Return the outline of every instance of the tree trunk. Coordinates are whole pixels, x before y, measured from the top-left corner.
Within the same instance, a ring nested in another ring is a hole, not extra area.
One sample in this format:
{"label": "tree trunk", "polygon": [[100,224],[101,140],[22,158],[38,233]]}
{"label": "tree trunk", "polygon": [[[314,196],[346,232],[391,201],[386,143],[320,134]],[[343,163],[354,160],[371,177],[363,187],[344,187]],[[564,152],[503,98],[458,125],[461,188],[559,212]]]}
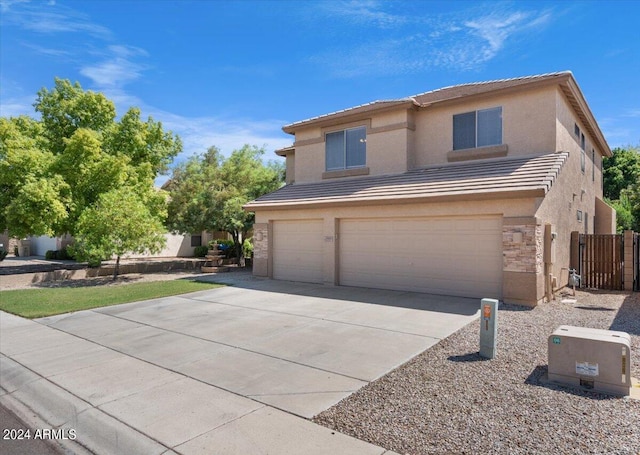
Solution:
{"label": "tree trunk", "polygon": [[235,230],[232,232],[232,236],[236,247],[236,254],[238,262],[238,266],[244,266],[243,250],[242,245],[240,242],[240,235],[239,231]]}
{"label": "tree trunk", "polygon": [[115,281],[119,272],[120,257],[118,254],[116,261],[115,268],[114,266],[114,271],[113,280]]}

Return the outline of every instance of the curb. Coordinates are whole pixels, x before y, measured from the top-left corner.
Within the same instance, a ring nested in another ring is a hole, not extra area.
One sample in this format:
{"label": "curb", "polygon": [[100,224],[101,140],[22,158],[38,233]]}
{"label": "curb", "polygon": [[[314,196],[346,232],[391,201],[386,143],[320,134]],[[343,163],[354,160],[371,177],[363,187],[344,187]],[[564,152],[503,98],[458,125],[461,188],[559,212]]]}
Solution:
{"label": "curb", "polygon": [[172,453],[170,449],[118,420],[16,362],[4,356],[0,356],[2,363],[1,374],[2,391],[7,393],[0,394],[0,402],[31,427],[32,431],[48,428],[66,430],[64,434],[71,434],[69,430],[74,430],[76,438],[51,440],[61,446],[66,453],[83,455],[88,454],[141,453],[153,455]]}

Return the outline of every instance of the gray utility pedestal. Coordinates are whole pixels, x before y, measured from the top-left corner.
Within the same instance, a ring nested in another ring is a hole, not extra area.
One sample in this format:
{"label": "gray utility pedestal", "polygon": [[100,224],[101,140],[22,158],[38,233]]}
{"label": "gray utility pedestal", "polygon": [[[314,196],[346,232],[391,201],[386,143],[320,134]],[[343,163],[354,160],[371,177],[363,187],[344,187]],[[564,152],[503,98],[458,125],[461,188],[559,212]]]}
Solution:
{"label": "gray utility pedestal", "polygon": [[548,377],[549,381],[565,384],[617,395],[629,396],[632,385],[630,357],[630,335],[624,332],[569,326],[559,326],[548,339]]}
{"label": "gray utility pedestal", "polygon": [[497,342],[497,330],[498,300],[485,298],[481,300],[480,331],[480,348],[479,352],[480,356],[490,359],[494,358],[496,354]]}

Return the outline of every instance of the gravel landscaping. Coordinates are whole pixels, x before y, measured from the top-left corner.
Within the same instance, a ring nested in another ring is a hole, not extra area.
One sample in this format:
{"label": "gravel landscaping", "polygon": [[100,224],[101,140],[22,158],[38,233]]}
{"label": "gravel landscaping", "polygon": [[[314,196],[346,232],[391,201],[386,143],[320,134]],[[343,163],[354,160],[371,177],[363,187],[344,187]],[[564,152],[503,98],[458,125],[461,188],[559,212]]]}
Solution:
{"label": "gravel landscaping", "polygon": [[501,305],[498,315],[498,353],[494,360],[485,360],[478,356],[479,330],[477,321],[314,418],[314,422],[402,454],[462,453],[467,454],[492,453],[525,454],[640,454],[640,401],[552,385],[542,382],[547,370],[547,337],[561,324],[624,331],[632,336],[632,376],[640,379],[640,293],[576,292],[577,303],[562,303],[558,301],[531,309],[512,305]]}

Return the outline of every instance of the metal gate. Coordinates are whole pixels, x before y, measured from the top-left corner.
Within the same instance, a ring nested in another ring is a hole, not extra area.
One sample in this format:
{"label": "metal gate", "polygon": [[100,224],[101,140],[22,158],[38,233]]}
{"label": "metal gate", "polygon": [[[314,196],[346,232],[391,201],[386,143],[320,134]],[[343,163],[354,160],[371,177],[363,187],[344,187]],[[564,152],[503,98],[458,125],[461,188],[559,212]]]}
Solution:
{"label": "metal gate", "polygon": [[581,234],[579,242],[579,258],[581,281],[581,287],[612,290],[624,290],[624,285],[623,279],[624,275],[624,236],[620,234]]}

